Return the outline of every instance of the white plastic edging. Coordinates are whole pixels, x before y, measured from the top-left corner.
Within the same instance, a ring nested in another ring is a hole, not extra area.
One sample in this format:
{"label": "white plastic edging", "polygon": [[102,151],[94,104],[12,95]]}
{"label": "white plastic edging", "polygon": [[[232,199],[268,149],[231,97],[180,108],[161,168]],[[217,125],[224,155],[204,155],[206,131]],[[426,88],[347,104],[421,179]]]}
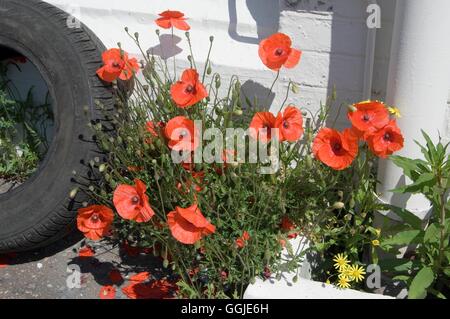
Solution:
{"label": "white plastic edging", "polygon": [[[249,285],[244,294],[244,299],[396,299],[393,297],[377,294],[367,293],[351,289],[342,289],[338,288],[333,285],[314,281],[304,278],[309,276],[310,270],[307,262],[303,262],[299,270],[299,279],[294,283],[293,279],[296,275],[296,272],[283,272],[280,281],[273,277],[266,280],[257,278],[254,284]],[[290,242],[295,252],[299,253],[305,250],[309,247],[307,240],[300,236]],[[286,248],[282,253],[281,259],[285,260],[289,258]]]}

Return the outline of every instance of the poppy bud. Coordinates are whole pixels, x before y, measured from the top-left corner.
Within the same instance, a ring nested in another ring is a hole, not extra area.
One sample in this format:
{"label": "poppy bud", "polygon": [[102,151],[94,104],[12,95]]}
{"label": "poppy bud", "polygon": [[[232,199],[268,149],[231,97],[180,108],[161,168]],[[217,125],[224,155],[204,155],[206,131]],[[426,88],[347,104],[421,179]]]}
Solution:
{"label": "poppy bud", "polygon": [[139,33],[137,31],[134,35],[136,39],[137,41],[139,37]]}
{"label": "poppy bud", "polygon": [[357,109],[354,105],[350,105],[349,104],[348,109],[350,112],[354,112],[358,110]]}
{"label": "poppy bud", "polygon": [[190,37],[190,33],[189,32],[185,32],[185,35],[188,40]]}
{"label": "poppy bud", "polygon": [[298,280],[298,276],[297,275],[293,277],[293,281],[295,284]]}
{"label": "poppy bud", "polygon": [[352,215],[351,214],[347,214],[344,216],[345,220],[350,221],[351,221],[352,217]]}
{"label": "poppy bud", "polygon": [[216,77],[215,86],[217,90],[221,85],[221,81],[219,76]]}
{"label": "poppy bud", "polygon": [[212,72],[211,64],[209,62],[207,70],[207,74],[210,75]]}
{"label": "poppy bud", "polygon": [[243,110],[242,109],[238,109],[233,112],[234,115],[241,116],[243,114]]}
{"label": "poppy bud", "polygon": [[158,36],[160,35],[160,31],[161,30],[157,29],[155,31]]}
{"label": "poppy bud", "polygon": [[346,205],[342,202],[335,202],[332,207],[334,209],[343,209],[345,206]]}
{"label": "poppy bud", "polygon": [[291,81],[292,86],[291,84],[291,89],[294,94],[298,94],[299,92],[299,88],[296,83],[292,82]]}
{"label": "poppy bud", "polygon": [[166,259],[164,259],[163,263],[163,267],[166,268],[168,268],[169,264],[169,261]]}
{"label": "poppy bud", "polygon": [[307,169],[311,169],[312,167],[312,157],[308,154],[305,159],[305,165]]}
{"label": "poppy bud", "polygon": [[106,164],[101,164],[99,167],[99,172],[101,173],[105,171],[106,169]]}
{"label": "poppy bud", "polygon": [[210,36],[209,40],[210,38],[210,42],[213,42],[214,40],[214,36]]}
{"label": "poppy bud", "polygon": [[76,195],[78,192],[78,188],[74,188],[70,193],[69,195],[70,199],[74,199]]}

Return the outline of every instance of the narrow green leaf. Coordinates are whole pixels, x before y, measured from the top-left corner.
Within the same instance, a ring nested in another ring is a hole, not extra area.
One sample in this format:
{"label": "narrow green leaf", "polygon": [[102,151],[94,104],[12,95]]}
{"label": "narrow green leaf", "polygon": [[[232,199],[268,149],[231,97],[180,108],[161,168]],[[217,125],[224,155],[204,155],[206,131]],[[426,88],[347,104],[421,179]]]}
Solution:
{"label": "narrow green leaf", "polygon": [[395,206],[391,205],[387,205],[387,209],[389,209],[399,217],[403,220],[403,222],[411,226],[415,229],[421,229],[422,227],[422,220],[411,212],[409,210],[405,209]]}
{"label": "narrow green leaf", "polygon": [[415,243],[419,243],[423,237],[423,231],[419,230],[408,230],[406,231],[400,232],[387,239],[385,239],[381,241],[381,245],[382,247],[387,246],[399,246],[413,244]]}
{"label": "narrow green leaf", "polygon": [[436,178],[434,174],[430,173],[425,173],[420,175],[416,181],[412,184],[407,185],[397,188],[393,190],[392,191],[396,193],[417,193],[423,190],[426,186],[431,187],[435,184],[436,184]]}

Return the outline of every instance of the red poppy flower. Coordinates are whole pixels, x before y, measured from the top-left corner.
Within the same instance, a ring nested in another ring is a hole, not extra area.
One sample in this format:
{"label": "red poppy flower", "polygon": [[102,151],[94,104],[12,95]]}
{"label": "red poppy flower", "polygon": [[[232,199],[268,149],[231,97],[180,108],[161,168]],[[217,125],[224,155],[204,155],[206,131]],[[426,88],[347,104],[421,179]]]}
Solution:
{"label": "red poppy flower", "polygon": [[346,129],[341,133],[335,130],[328,128],[324,128],[319,131],[313,143],[313,152],[315,157],[330,167],[336,170],[342,170],[351,165],[358,152],[358,138],[351,129]]}
{"label": "red poppy flower", "polygon": [[118,213],[123,219],[135,221],[139,223],[148,222],[153,216],[155,214],[149,203],[148,197],[146,194],[146,186],[140,179],[135,179],[135,186],[125,185],[123,184],[118,186],[114,192],[113,201],[115,207]]}
{"label": "red poppy flower", "polygon": [[137,282],[143,282],[149,280],[151,275],[149,272],[141,272],[134,275],[130,278],[130,281]]}
{"label": "red poppy flower", "polygon": [[99,240],[104,236],[108,235],[112,223],[114,218],[114,214],[112,210],[105,206],[93,205],[88,207],[79,209],[77,219],[77,227],[82,233],[83,231],[84,236],[92,240]]}
{"label": "red poppy flower", "polygon": [[297,225],[296,227],[295,223],[290,220],[287,216],[283,216],[281,223],[281,228],[284,232],[288,232],[288,238],[293,239],[291,238],[295,238],[299,235],[298,234],[297,232],[291,232],[296,229]]}
{"label": "red poppy flower", "polygon": [[122,71],[119,77],[121,80],[126,81],[132,78],[140,69],[140,67],[136,58],[127,59],[129,58],[127,57],[124,69]]}
{"label": "red poppy flower", "polygon": [[169,140],[168,145],[172,150],[179,151],[184,151],[191,152],[195,150],[199,145],[199,133],[193,121],[183,116],[177,116],[168,122],[165,128],[165,135]]}
{"label": "red poppy flower", "polygon": [[190,27],[186,22],[186,18],[185,18],[183,13],[178,11],[172,11],[168,10],[159,14],[160,18],[159,18],[155,21],[157,25],[161,27],[161,28],[168,29],[174,27],[180,30],[187,31],[191,28]]}
{"label": "red poppy flower", "polygon": [[208,96],[208,92],[204,86],[199,80],[199,75],[195,69],[187,69],[182,73],[181,80],[174,83],[171,87],[171,95],[174,101],[178,107],[183,108],[189,107],[199,102]]}
{"label": "red poppy flower", "polygon": [[187,208],[176,207],[174,211],[172,211],[167,215],[168,219],[168,224],[172,234],[179,242],[186,244],[193,244],[200,240],[203,236],[215,233],[215,226],[213,225],[205,218],[196,204],[195,204]]}
{"label": "red poppy flower", "polygon": [[397,125],[395,120],[391,120],[386,126],[379,130],[369,135],[367,139],[367,142],[370,149],[374,154],[382,158],[385,158],[393,153],[402,149],[404,144],[404,138],[399,127]]}
{"label": "red poppy flower", "polygon": [[112,286],[102,286],[101,290],[100,288],[100,294],[99,292],[100,299],[115,299],[116,293],[116,289]]}
{"label": "red poppy flower", "polygon": [[137,282],[133,283],[126,287],[121,290],[128,298],[133,299],[158,299],[173,298],[173,291],[177,291],[173,284],[170,283],[166,280],[162,279],[149,283]]}
{"label": "red poppy flower", "polygon": [[289,36],[285,34],[281,33],[277,33],[261,41],[259,48],[259,55],[263,63],[269,68],[277,72],[283,66],[287,68],[293,68],[299,63],[302,53],[302,51],[292,48],[292,42]]}
{"label": "red poppy flower", "polygon": [[123,277],[118,269],[112,269],[108,274],[108,278],[110,279],[111,283],[115,284],[119,284],[123,282],[124,281]]}
{"label": "red poppy flower", "polygon": [[355,109],[348,112],[348,117],[351,122],[353,126],[360,134],[363,139],[366,139],[367,135],[383,127],[388,124],[389,120],[389,113],[387,109],[383,103],[376,101],[364,101],[366,102],[361,102],[354,105]]}
{"label": "red poppy flower", "polygon": [[244,231],[241,237],[240,237],[236,239],[236,243],[237,247],[242,248],[246,245],[246,243],[250,238],[250,236],[248,232],[246,231]]}
{"label": "red poppy flower", "polygon": [[261,141],[266,143],[272,139],[272,130],[275,129],[275,125],[276,119],[274,115],[270,112],[257,112],[254,116],[250,124],[250,136],[255,139],[259,139]]}
{"label": "red poppy flower", "polygon": [[278,114],[275,123],[275,127],[279,129],[280,141],[284,141],[295,142],[300,139],[304,132],[303,125],[303,118],[302,114],[299,109],[293,106],[288,106],[283,113]]}
{"label": "red poppy flower", "polygon": [[79,250],[78,255],[81,258],[86,258],[93,257],[95,255],[95,251],[89,246],[85,246]]}
{"label": "red poppy flower", "polygon": [[97,74],[103,81],[108,82],[112,82],[118,78],[122,80],[128,80],[132,78],[134,74],[139,71],[139,66],[136,58],[129,59],[128,54],[120,49],[114,48],[106,51],[102,54],[102,58],[104,66],[97,70]]}

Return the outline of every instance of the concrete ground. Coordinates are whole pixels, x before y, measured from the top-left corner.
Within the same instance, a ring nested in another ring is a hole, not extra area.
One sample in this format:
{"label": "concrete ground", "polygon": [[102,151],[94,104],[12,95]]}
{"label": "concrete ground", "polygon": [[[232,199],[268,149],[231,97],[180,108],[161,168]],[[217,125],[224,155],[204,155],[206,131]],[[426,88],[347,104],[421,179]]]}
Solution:
{"label": "concrete ground", "polygon": [[133,257],[126,255],[116,247],[102,243],[92,247],[95,251],[95,257],[83,258],[78,257],[78,249],[84,245],[84,241],[78,234],[73,234],[55,244],[37,251],[5,255],[0,255],[0,299],[98,299],[101,286],[113,284],[107,275],[114,268],[120,271],[125,280],[121,285],[117,286],[116,298],[126,298],[120,288],[126,286],[126,279],[138,272],[159,270],[160,261],[151,255],[140,255]]}

